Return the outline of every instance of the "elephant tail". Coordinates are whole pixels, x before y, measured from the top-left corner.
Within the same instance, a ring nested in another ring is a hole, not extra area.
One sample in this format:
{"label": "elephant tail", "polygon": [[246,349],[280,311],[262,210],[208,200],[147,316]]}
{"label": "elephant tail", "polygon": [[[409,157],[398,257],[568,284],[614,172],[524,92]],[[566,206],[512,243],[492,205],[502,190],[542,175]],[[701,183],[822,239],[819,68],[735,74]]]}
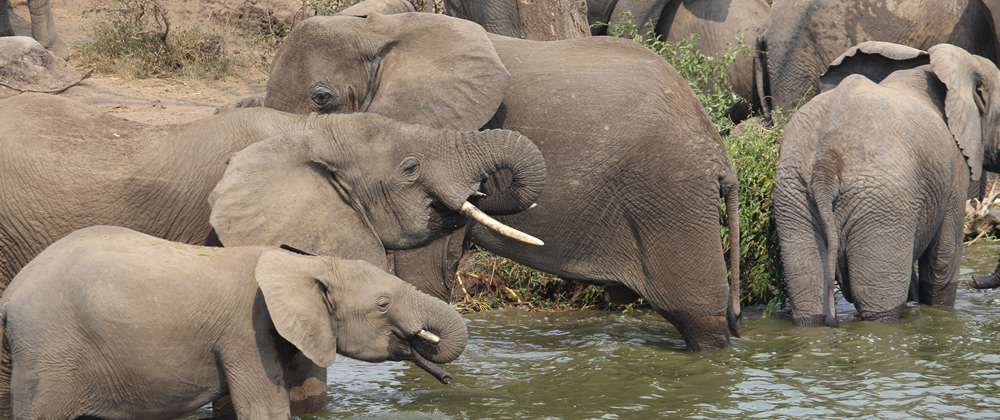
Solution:
{"label": "elephant tail", "polygon": [[8,299],[0,299],[0,416],[8,417],[12,417],[11,383],[12,365],[12,359],[6,333],[7,303]]}
{"label": "elephant tail", "polygon": [[738,206],[738,195],[739,189],[735,174],[732,174],[730,182],[723,182],[723,193],[725,201],[730,241],[729,255],[730,267],[730,277],[729,281],[730,299],[727,309],[727,321],[730,332],[735,337],[739,337],[739,327],[741,316],[740,281],[740,234]]}
{"label": "elephant tail", "polygon": [[835,179],[836,182],[819,182],[820,188],[814,191],[815,202],[826,241],[826,254],[823,282],[824,289],[823,300],[823,312],[825,324],[831,327],[838,327],[838,322],[836,318],[835,301],[835,291],[837,260],[839,249],[839,234],[837,230],[837,225],[833,209],[833,198],[837,195],[836,186],[840,181]]}

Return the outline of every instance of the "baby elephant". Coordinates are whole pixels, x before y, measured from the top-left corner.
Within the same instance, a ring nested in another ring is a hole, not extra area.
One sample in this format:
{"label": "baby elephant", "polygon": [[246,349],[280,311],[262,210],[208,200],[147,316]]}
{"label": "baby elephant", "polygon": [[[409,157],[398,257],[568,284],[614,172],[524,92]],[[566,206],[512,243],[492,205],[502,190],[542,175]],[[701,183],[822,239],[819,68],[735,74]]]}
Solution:
{"label": "baby elephant", "polygon": [[229,393],[238,417],[257,419],[290,418],[289,394],[284,372],[302,355],[323,368],[332,364],[337,353],[366,361],[411,360],[443,381],[449,376],[427,360],[443,364],[461,355],[468,337],[463,319],[453,308],[365,262],[304,255],[283,249],[260,247],[210,248],[170,242],[123,228],[100,226],[78,230],[48,247],[16,276],[0,301],[0,310],[5,342],[0,357],[0,413],[20,419],[97,417],[107,419],[173,419]]}

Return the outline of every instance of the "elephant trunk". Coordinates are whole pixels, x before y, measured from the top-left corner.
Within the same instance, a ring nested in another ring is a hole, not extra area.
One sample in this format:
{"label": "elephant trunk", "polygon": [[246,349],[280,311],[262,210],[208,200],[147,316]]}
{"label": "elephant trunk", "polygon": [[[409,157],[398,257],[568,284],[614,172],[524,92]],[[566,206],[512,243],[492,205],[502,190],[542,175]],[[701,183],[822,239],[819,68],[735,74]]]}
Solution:
{"label": "elephant trunk", "polygon": [[973,274],[970,284],[971,287],[977,289],[990,289],[1000,287],[1000,257],[998,257],[998,263],[996,268],[993,273],[984,276],[982,275]]}
{"label": "elephant trunk", "polygon": [[404,317],[405,321],[401,322],[401,327],[408,336],[407,341],[415,354],[407,358],[442,380],[435,372],[442,371],[429,369],[429,363],[447,363],[457,358],[462,352],[466,346],[468,335],[464,320],[456,310],[447,303],[420,292],[410,286],[412,290],[399,306],[408,312]]}
{"label": "elephant trunk", "polygon": [[[488,214],[500,215],[516,213],[528,209],[540,196],[546,180],[546,167],[540,151],[530,139],[518,133],[505,130],[488,130],[483,132],[463,133],[456,133],[456,149],[459,163],[454,166],[454,176],[463,182],[471,181],[477,183],[493,178],[504,178],[497,183],[501,186],[487,196],[481,196],[475,205]],[[480,195],[475,191],[456,191],[452,188],[438,190],[443,204],[453,211],[460,211],[471,194]]]}

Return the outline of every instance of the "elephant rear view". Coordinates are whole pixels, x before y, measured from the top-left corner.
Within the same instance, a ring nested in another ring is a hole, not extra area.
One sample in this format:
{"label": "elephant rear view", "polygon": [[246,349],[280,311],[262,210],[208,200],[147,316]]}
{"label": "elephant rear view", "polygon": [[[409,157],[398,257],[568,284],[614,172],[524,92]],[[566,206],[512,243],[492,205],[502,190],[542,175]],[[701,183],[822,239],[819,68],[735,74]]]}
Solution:
{"label": "elephant rear view", "polygon": [[[589,37],[557,41],[531,41],[490,34],[474,23],[441,15],[410,13],[362,18],[342,16],[316,17],[301,22],[288,36],[275,56],[264,106],[295,113],[375,112],[406,122],[457,129],[500,128],[518,131],[535,142],[545,159],[548,178],[535,208],[515,214],[506,204],[506,191],[520,183],[487,176],[478,205],[510,226],[539,237],[546,245],[539,247],[507,240],[473,223],[467,238],[488,250],[534,268],[574,280],[600,284],[630,297],[641,296],[678,329],[690,350],[708,350],[728,347],[730,332],[736,335],[739,310],[737,186],[736,172],[720,136],[686,82],[662,58],[637,43],[613,37]],[[446,242],[423,248],[418,258],[396,258],[396,273],[423,290],[443,289],[442,282],[454,278],[454,270],[443,276],[440,261]],[[724,197],[733,239],[730,254],[733,275],[729,277],[720,233],[720,197]],[[429,263],[427,269],[402,266],[401,261]]]}
{"label": "elephant rear view", "polygon": [[997,130],[1000,119],[1000,72],[990,61],[948,44],[933,46],[928,53],[896,44],[869,42],[856,46],[837,59],[820,84],[834,87],[808,102],[793,116],[781,140],[780,160],[775,180],[775,213],[794,325],[837,325],[834,300],[835,280],[847,300],[853,302],[863,320],[897,322],[909,297],[924,304],[953,306],[962,251],[964,208],[970,185],[977,185],[984,170],[1000,170]]}

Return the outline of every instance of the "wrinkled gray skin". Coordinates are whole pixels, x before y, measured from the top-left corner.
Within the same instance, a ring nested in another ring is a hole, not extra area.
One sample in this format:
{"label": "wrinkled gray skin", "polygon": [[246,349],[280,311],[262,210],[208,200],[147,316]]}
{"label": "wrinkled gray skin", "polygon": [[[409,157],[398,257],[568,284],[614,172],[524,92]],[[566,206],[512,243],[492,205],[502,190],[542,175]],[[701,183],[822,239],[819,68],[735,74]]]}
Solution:
{"label": "wrinkled gray skin", "polygon": [[797,0],[793,1],[780,1],[775,4],[757,45],[757,86],[763,113],[769,118],[773,109],[792,110],[819,93],[818,78],[832,61],[849,48],[865,41],[882,41],[906,45],[923,50],[940,43],[949,43],[963,48],[972,53],[995,61],[997,49],[989,12],[979,0]]}
{"label": "wrinkled gray skin", "polygon": [[[694,33],[700,34],[696,47],[706,55],[720,57],[730,48],[737,48],[737,33],[743,33],[745,42],[752,46],[757,38],[759,29],[766,21],[771,8],[762,0],[587,0],[588,20],[593,35],[606,35],[608,26],[593,26],[600,22],[621,25],[621,13],[631,12],[635,23],[642,34],[646,33],[645,23],[651,22],[653,31],[665,40],[676,42],[683,40]],[[512,37],[523,37],[518,16],[517,0],[486,0],[482,1],[446,0],[445,5],[449,15],[477,22],[489,32]],[[731,89],[745,101],[730,111],[733,121],[740,121],[750,115],[750,104],[756,104],[753,71],[753,55],[745,54],[733,63],[727,72]]]}
{"label": "wrinkled gray skin", "polygon": [[83,77],[77,70],[70,66],[63,60],[55,57],[33,38],[21,36],[0,37],[0,98],[11,96],[25,92],[58,93],[80,82]]}
{"label": "wrinkled gray skin", "polygon": [[[247,229],[253,229],[259,246],[289,243],[317,254],[364,260],[386,270],[385,250],[417,246],[458,229],[465,221],[455,211],[491,172],[509,169],[523,181],[510,205],[525,207],[533,203],[544,182],[545,167],[537,148],[526,138],[507,131],[464,133],[405,124],[373,114],[317,116],[293,115],[262,108],[243,109],[180,125],[152,126],[119,119],[75,101],[55,96],[27,93],[0,101],[0,184],[0,193],[5,199],[0,218],[0,286],[6,287],[13,275],[52,242],[80,228],[95,225],[122,226],[168,240],[193,244],[241,245]],[[326,405],[325,370],[303,360],[298,366],[319,385],[293,394],[295,412],[313,411]],[[268,224],[282,224],[280,231]]]}
{"label": "wrinkled gray skin", "polygon": [[[77,231],[50,246],[19,273],[0,301],[0,320],[6,346],[0,347],[0,360],[7,369],[0,371],[0,414],[21,419],[37,418],[170,419],[191,412],[221,395],[230,394],[239,419],[290,419],[289,392],[286,370],[300,352],[322,368],[333,364],[337,353],[364,361],[410,360],[438,375],[447,374],[431,363],[446,363],[460,356],[468,336],[463,319],[452,307],[366,262],[328,257],[307,256],[276,248],[256,247],[214,248],[174,243],[119,227],[97,226]],[[441,339],[436,345],[417,336],[422,329]]]}
{"label": "wrinkled gray skin", "polygon": [[[283,42],[273,62],[265,106],[292,112],[375,112],[408,122],[451,128],[504,127],[532,137],[545,157],[549,178],[536,208],[499,219],[546,242],[540,247],[518,243],[496,235],[477,224],[471,226],[467,238],[489,250],[535,268],[574,280],[603,284],[631,296],[640,295],[680,330],[690,350],[714,350],[728,346],[728,330],[737,333],[738,274],[729,281],[719,232],[720,196],[726,198],[727,214],[736,215],[736,174],[720,137],[684,80],[664,60],[635,42],[607,37],[591,37],[560,41],[530,41],[489,34],[472,22],[440,15],[410,13],[362,18],[337,16],[310,18],[300,23]],[[443,259],[461,238],[449,238],[422,249],[419,257],[396,252],[396,275],[430,294],[449,299],[446,285],[454,279],[454,268]],[[496,177],[485,183],[480,206],[497,214],[511,213],[504,192],[508,183]]]}
{"label": "wrinkled gray skin", "polygon": [[[64,60],[68,60],[68,48],[58,35],[54,22],[49,0],[28,0],[31,24],[31,36],[58,57]],[[10,7],[9,0],[0,0],[0,37],[15,35],[10,22]]]}
{"label": "wrinkled gray skin", "polygon": [[845,298],[854,303],[862,320],[897,322],[908,298],[929,305],[953,306],[962,251],[964,204],[971,188],[976,191],[984,170],[1000,170],[1000,108],[1000,72],[990,61],[945,43],[929,49],[929,65],[927,53],[894,44],[866,43],[844,54],[824,77],[823,86],[837,86],[814,98],[793,116],[783,135],[775,184],[775,213],[785,271],[785,279],[795,325],[837,325],[833,293],[836,279]]}

